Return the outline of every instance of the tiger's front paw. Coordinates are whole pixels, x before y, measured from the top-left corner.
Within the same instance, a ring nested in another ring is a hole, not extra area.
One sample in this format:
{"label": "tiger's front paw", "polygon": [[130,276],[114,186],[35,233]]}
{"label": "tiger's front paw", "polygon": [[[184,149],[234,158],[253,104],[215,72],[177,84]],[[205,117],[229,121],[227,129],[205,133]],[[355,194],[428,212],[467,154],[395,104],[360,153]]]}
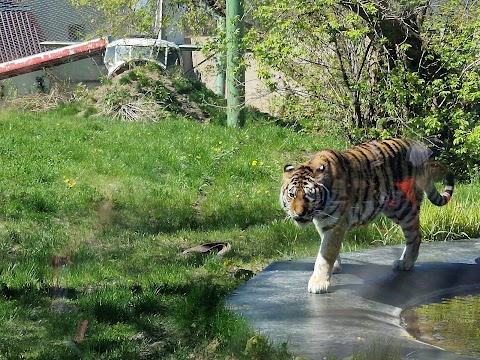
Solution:
{"label": "tiger's front paw", "polygon": [[311,276],[311,277],[308,284],[308,292],[311,293],[318,294],[323,293],[327,293],[329,289],[330,285],[330,284],[329,280],[315,274]]}
{"label": "tiger's front paw", "polygon": [[393,269],[396,270],[405,271],[409,271],[414,265],[414,263],[410,263],[404,260],[397,260],[393,262]]}

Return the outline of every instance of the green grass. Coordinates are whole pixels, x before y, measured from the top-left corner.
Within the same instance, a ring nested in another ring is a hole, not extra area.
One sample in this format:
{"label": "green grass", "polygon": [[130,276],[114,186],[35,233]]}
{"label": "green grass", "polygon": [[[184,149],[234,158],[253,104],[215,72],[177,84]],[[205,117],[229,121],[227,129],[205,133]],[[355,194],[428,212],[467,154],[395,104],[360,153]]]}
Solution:
{"label": "green grass", "polygon": [[[43,113],[0,112],[0,300],[0,359],[185,359],[190,358],[275,359],[290,358],[284,344],[272,344],[264,336],[255,334],[248,324],[224,308],[223,299],[243,282],[232,277],[237,269],[246,269],[257,272],[273,260],[316,256],[319,243],[315,228],[299,229],[287,221],[277,201],[283,164],[302,161],[319,148],[345,148],[344,142],[331,136],[292,131],[264,120],[250,121],[242,130],[178,119],[155,123],[136,123],[113,121],[105,118],[76,116],[76,108],[71,106]],[[474,185],[459,186],[451,206],[439,209],[426,205],[422,220],[428,241],[448,233],[449,237],[479,236],[478,201]],[[350,234],[344,246],[344,251],[376,245],[402,242],[401,234],[387,221],[381,219],[372,226],[362,228]],[[211,241],[229,241],[233,250],[223,258],[212,256],[181,255],[184,248]],[[85,320],[89,322],[83,341],[75,342],[79,325]],[[54,258],[61,262],[52,267]]]}

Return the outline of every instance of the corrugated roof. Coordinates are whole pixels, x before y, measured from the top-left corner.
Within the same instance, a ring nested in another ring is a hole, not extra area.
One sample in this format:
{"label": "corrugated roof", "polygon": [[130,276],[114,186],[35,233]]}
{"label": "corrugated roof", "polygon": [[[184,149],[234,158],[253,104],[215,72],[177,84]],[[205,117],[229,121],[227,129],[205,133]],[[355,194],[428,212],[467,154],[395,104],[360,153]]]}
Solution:
{"label": "corrugated roof", "polygon": [[4,62],[39,53],[47,49],[43,46],[39,42],[46,40],[34,16],[29,8],[25,6],[14,5],[14,2],[2,0],[0,3],[0,62]]}

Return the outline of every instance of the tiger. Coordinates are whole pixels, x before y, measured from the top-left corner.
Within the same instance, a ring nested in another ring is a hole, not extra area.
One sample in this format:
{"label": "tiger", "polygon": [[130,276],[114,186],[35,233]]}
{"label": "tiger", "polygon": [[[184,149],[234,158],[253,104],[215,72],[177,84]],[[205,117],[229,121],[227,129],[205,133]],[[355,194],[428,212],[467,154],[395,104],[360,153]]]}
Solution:
{"label": "tiger", "polygon": [[287,215],[300,227],[305,227],[313,223],[321,239],[320,249],[316,258],[313,273],[308,282],[308,292],[317,294],[330,292],[331,274],[341,271],[340,247],[345,233],[356,226],[365,225],[374,220],[378,215],[383,214],[401,227],[406,244],[401,257],[393,262],[393,269],[407,271],[411,269],[418,257],[421,238],[419,215],[421,203],[425,194],[431,203],[437,206],[442,206],[448,203],[452,197],[454,188],[454,174],[446,169],[443,175],[444,190],[441,194],[436,189],[432,175],[433,163],[430,159],[431,151],[420,142],[408,139],[390,139],[366,142],[341,152],[329,149],[318,152],[309,160],[295,167],[289,164],[285,165],[283,172],[283,181],[280,193],[280,203]]}

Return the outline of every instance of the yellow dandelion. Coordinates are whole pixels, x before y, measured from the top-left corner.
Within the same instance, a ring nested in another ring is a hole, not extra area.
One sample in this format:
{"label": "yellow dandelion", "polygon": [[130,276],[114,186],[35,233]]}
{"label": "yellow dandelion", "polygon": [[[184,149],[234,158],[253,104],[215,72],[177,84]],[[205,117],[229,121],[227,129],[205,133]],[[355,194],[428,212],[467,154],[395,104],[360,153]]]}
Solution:
{"label": "yellow dandelion", "polygon": [[65,178],[64,180],[65,184],[69,187],[67,188],[72,188],[77,184],[76,181],[72,180],[68,178]]}
{"label": "yellow dandelion", "polygon": [[253,160],[251,164],[253,166],[257,166],[257,160]]}
{"label": "yellow dandelion", "polygon": [[263,160],[262,162],[261,160],[259,163],[260,166],[263,166],[264,164]]}
{"label": "yellow dandelion", "polygon": [[221,148],[216,147],[214,148],[213,149],[214,152],[218,152],[221,151]]}

